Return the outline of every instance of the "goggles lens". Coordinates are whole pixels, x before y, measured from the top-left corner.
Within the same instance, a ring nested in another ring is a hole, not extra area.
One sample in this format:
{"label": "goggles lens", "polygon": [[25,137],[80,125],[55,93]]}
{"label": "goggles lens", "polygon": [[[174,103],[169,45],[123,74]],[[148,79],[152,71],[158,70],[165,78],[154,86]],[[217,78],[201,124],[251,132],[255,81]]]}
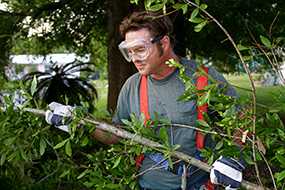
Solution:
{"label": "goggles lens", "polygon": [[138,39],[130,42],[124,41],[119,44],[119,49],[124,57],[128,62],[131,62],[134,57],[137,60],[142,61],[146,59],[149,55],[151,51],[151,45],[156,42],[158,42],[161,38],[160,36],[159,38],[155,38],[149,41],[147,41],[144,39]]}

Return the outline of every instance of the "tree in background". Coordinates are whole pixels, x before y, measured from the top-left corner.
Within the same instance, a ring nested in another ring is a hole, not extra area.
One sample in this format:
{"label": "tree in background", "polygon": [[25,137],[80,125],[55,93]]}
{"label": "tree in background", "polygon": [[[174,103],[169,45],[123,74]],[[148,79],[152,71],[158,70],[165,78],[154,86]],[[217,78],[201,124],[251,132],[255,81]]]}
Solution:
{"label": "tree in background", "polygon": [[[15,18],[20,16],[26,22],[17,21],[21,32],[14,36],[15,39],[24,39],[28,36],[33,36],[38,52],[44,54],[51,52],[55,49],[64,47],[65,50],[80,53],[88,52],[95,55],[95,50],[93,53],[94,42],[100,41],[102,45],[108,47],[107,61],[109,86],[108,95],[108,110],[113,111],[116,106],[116,102],[119,91],[124,82],[135,70],[132,64],[127,64],[123,59],[118,50],[117,46],[121,39],[118,30],[119,23],[129,12],[134,10],[143,9],[144,1],[131,1],[134,2],[139,2],[140,6],[136,7],[127,0],[119,1],[85,0],[81,1],[71,0],[47,1],[25,0],[20,1],[16,0],[11,1],[5,0],[1,1],[8,3],[9,11],[4,12]],[[284,19],[284,11],[285,3],[281,0],[263,1],[251,0],[245,2],[241,0],[233,1],[222,0],[224,1],[215,0],[207,2],[208,10],[229,30],[236,41],[242,43],[252,41],[252,37],[249,32],[258,38],[261,34],[270,38],[276,36],[284,36],[284,23],[280,22]],[[205,29],[198,33],[194,32],[197,19],[192,25],[188,20],[191,16],[191,10],[184,15],[180,16],[176,12],[169,16],[176,19],[176,32],[179,43],[180,52],[185,52],[186,47],[190,51],[193,58],[202,57],[216,65],[220,70],[228,72],[232,71],[239,63],[234,55],[234,51],[229,42],[225,38],[222,32],[209,20],[210,24]],[[42,23],[49,23],[50,27],[38,34],[30,35],[29,28],[35,28],[42,25]],[[202,28],[206,23],[200,23],[200,28]],[[163,4],[162,0],[156,2]]]}

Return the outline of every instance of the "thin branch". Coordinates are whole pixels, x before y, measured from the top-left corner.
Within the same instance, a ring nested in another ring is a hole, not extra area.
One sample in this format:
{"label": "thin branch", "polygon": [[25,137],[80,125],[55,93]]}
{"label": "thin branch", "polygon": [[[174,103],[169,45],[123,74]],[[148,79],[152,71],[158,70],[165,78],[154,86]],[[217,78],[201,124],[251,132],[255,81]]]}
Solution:
{"label": "thin branch", "polygon": [[272,30],[274,25],[276,21],[278,16],[279,16],[280,12],[278,11],[270,26],[269,31],[269,35],[272,36]]}
{"label": "thin branch", "polygon": [[189,0],[184,0],[186,3],[197,8],[206,15],[213,21],[218,25],[218,26],[224,33],[228,38],[233,46],[240,59],[245,70],[250,80],[252,91],[252,102],[253,100],[252,109],[252,115],[253,120],[252,129],[253,134],[252,138],[253,142],[252,145],[253,157],[255,168],[259,182],[263,187],[262,180],[261,182],[259,171],[257,166],[256,157],[255,144],[256,124],[256,89],[253,80],[252,76],[248,67],[245,63],[245,62],[242,55],[233,39],[229,33],[221,24],[218,20],[213,17],[210,13],[205,10],[200,8],[198,5],[193,2]]}
{"label": "thin branch", "polygon": [[274,189],[277,190],[277,188],[274,177],[273,173],[269,164],[263,153],[264,152],[259,151],[259,152],[261,155],[266,164],[268,169],[270,173],[271,178],[274,186]]}

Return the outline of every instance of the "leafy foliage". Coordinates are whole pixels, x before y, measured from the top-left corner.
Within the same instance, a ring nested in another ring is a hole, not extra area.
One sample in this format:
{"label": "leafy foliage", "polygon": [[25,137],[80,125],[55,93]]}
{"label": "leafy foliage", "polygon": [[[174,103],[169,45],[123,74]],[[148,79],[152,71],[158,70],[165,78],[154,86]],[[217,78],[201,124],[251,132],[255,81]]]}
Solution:
{"label": "leafy foliage", "polygon": [[92,73],[93,71],[91,68],[92,64],[75,61],[68,64],[63,65],[53,64],[50,71],[44,72],[37,71],[28,74],[24,77],[26,81],[30,82],[33,96],[40,99],[44,101],[44,103],[48,104],[54,101],[64,104],[75,105],[80,105],[87,104],[91,112],[94,108],[94,101],[97,97],[97,92],[94,86],[86,80],[86,78],[77,76],[79,71],[84,77],[84,73]]}

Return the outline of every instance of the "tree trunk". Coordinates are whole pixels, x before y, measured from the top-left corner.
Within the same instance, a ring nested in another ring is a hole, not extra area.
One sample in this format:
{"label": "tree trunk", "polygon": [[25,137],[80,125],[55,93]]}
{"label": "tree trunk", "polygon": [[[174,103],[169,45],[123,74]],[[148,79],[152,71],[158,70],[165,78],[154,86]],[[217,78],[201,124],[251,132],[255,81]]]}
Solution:
{"label": "tree trunk", "polygon": [[115,110],[117,102],[118,95],[122,86],[126,80],[131,75],[136,72],[134,65],[125,61],[118,48],[118,45],[123,38],[120,35],[119,31],[119,27],[120,23],[124,17],[128,15],[130,6],[129,0],[121,0],[123,1],[115,0],[109,0],[108,3],[108,85],[109,83],[108,90],[108,99],[107,108],[111,113]]}
{"label": "tree trunk", "polygon": [[0,49],[1,47],[0,56],[0,75],[4,77],[5,79],[5,66],[8,65],[9,61],[9,55],[8,54],[11,48],[11,42],[13,34],[17,32],[16,25],[18,20],[17,19],[17,18],[10,15],[6,15],[2,14],[0,17],[0,26],[2,26],[0,30]]}

